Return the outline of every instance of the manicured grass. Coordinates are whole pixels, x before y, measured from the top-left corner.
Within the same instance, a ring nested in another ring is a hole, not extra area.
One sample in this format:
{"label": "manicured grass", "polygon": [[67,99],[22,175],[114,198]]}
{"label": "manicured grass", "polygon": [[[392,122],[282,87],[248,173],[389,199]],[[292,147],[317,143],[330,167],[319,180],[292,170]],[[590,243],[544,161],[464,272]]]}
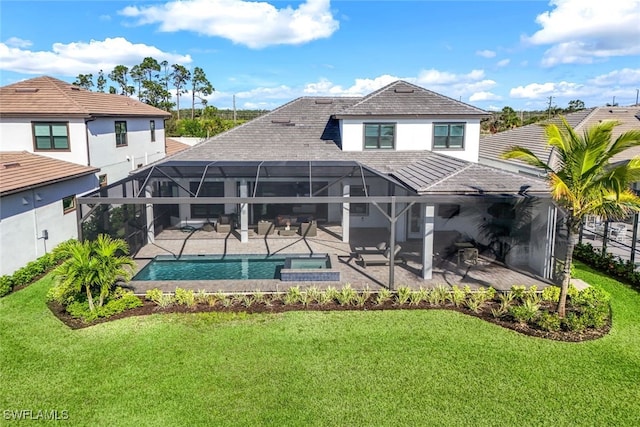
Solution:
{"label": "manicured grass", "polygon": [[640,294],[581,266],[578,270],[581,279],[598,284],[613,296],[614,327],[609,335],[596,341],[577,343],[556,342],[533,338],[452,311],[294,312],[278,315],[159,315],[115,321],[81,330],[69,330],[50,313],[43,300],[51,280],[47,278],[0,301],[0,410],[68,410],[70,425],[190,426],[195,425],[512,425],[639,425],[640,406]]}

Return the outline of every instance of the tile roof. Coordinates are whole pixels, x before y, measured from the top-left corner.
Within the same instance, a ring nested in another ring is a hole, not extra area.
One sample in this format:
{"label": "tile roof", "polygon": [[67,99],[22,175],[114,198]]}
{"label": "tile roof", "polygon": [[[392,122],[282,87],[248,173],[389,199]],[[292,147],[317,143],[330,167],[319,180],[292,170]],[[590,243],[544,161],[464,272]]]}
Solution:
{"label": "tile roof", "polygon": [[[480,142],[480,158],[505,161],[500,159],[500,155],[511,146],[519,145],[529,149],[541,159],[548,162],[551,152],[546,142],[543,125],[547,123],[561,124],[559,117],[552,120],[520,127],[490,135],[481,135]],[[580,133],[595,125],[604,121],[613,120],[619,121],[620,125],[615,127],[612,134],[613,140],[625,132],[633,129],[640,130],[640,107],[598,107],[567,114],[565,117],[570,126]],[[614,157],[613,161],[624,160],[640,154],[640,146],[629,150],[621,155]],[[506,162],[523,164],[515,159]]]}
{"label": "tile roof", "polygon": [[99,169],[59,160],[23,151],[21,152],[10,151],[8,152],[0,152],[0,194],[4,196],[10,194],[17,192],[79,177],[92,174],[100,170]]}
{"label": "tile roof", "polygon": [[185,144],[174,139],[168,138],[166,138],[165,143],[165,147],[166,155],[169,156],[184,150],[190,147],[190,145],[186,144]]}
{"label": "tile roof", "polygon": [[43,76],[0,87],[0,116],[6,117],[43,116],[72,116],[85,117],[116,116],[169,117],[170,113],[141,102],[126,96],[89,91],[60,80],[47,76]]}
{"label": "tile roof", "polygon": [[520,191],[522,183],[531,181],[532,191],[547,191],[545,181],[508,172],[497,171],[490,167],[477,165],[430,151],[413,151],[375,150],[351,152],[342,152],[341,145],[339,123],[333,116],[359,103],[362,98],[323,98],[303,97],[292,101],[264,115],[169,157],[164,161],[316,161],[320,160],[335,161],[355,161],[400,181],[417,192],[432,193],[448,192],[465,194],[470,192],[483,193],[504,193]]}
{"label": "tile roof", "polygon": [[414,117],[437,116],[490,116],[488,112],[410,83],[401,80],[390,84],[366,96],[356,103],[338,114],[339,118],[351,116],[383,116],[387,117],[410,116]]}

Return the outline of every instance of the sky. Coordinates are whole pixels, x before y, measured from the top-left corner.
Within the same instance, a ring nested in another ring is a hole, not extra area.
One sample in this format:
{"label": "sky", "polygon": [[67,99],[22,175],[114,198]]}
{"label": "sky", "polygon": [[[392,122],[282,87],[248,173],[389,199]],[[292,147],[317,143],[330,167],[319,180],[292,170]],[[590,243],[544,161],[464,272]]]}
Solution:
{"label": "sky", "polygon": [[[192,69],[200,66],[216,90],[207,102],[220,109],[232,108],[234,98],[237,109],[272,109],[301,96],[363,96],[399,78],[486,110],[500,110],[506,106],[519,110],[544,110],[550,105],[565,108],[571,100],[582,100],[587,108],[614,103],[624,106],[636,104],[640,83],[640,0],[535,0],[453,1],[417,0],[407,1],[337,0],[276,1],[215,0],[151,1],[0,1],[0,87],[44,74],[73,83],[77,75],[91,73],[96,77],[100,68],[107,74],[117,65],[135,66],[148,56]],[[184,107],[191,95],[180,99]]]}

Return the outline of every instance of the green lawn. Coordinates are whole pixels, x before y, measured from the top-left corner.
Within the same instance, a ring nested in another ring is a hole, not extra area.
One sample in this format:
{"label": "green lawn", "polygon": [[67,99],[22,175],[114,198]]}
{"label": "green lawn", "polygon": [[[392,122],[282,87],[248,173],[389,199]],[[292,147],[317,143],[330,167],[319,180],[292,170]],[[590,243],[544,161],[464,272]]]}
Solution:
{"label": "green lawn", "polygon": [[[302,312],[221,319],[219,315],[157,315],[111,322],[80,330],[70,330],[51,315],[43,300],[50,282],[48,278],[0,300],[0,410],[68,410],[68,425],[107,426],[331,425],[510,425],[611,425],[640,425],[640,294],[581,267],[578,275],[589,283],[598,283],[613,296],[614,327],[606,338],[584,343],[562,343],[527,337],[452,311]],[[2,413],[0,423],[11,424]]]}

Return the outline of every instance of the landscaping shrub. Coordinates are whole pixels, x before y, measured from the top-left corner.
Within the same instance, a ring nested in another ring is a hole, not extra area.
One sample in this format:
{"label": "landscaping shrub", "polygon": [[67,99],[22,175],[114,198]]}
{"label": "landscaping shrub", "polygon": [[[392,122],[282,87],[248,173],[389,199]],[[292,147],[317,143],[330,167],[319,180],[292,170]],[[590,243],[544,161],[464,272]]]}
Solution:
{"label": "landscaping shrub", "polygon": [[142,303],[139,298],[130,291],[123,290],[122,288],[117,288],[111,298],[103,305],[92,311],[89,309],[89,305],[87,301],[74,301],[66,307],[66,310],[72,317],[81,319],[85,322],[90,322],[100,318],[106,318],[133,308],[140,307]]}
{"label": "landscaping shrub", "polygon": [[177,287],[175,290],[175,303],[179,305],[183,305],[189,307],[194,307],[196,302],[195,299],[195,295],[193,290],[188,290]]}
{"label": "landscaping shrub", "polygon": [[4,275],[0,277],[0,297],[6,295],[12,291],[15,287],[29,284],[40,276],[49,271],[65,258],[65,254],[57,249],[63,247],[71,242],[77,241],[72,239],[62,243],[52,251],[27,264],[14,272],[12,275]]}
{"label": "landscaping shrub", "polygon": [[580,243],[575,246],[574,253],[574,258],[583,262],[592,267],[624,282],[639,290],[640,290],[640,272],[636,271],[634,264],[610,253],[603,252],[599,249],[595,248],[589,243]]}
{"label": "landscaping shrub", "polygon": [[526,324],[533,321],[537,318],[539,311],[540,307],[541,306],[531,299],[525,299],[525,301],[520,305],[511,306],[509,309],[509,313],[513,316],[514,320],[522,324]]}
{"label": "landscaping shrub", "polygon": [[558,314],[556,313],[551,313],[547,311],[542,311],[537,318],[536,323],[540,329],[546,331],[555,332],[560,330],[562,322]]}

